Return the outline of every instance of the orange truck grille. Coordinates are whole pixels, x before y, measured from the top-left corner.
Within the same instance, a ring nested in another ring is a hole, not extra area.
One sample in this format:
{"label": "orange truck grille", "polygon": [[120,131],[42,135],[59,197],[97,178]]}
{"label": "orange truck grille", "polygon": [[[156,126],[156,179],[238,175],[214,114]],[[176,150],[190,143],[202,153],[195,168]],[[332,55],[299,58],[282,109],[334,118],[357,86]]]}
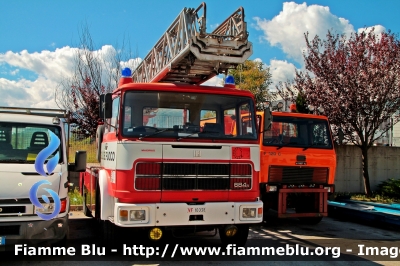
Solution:
{"label": "orange truck grille", "polygon": [[271,166],[269,169],[268,183],[272,183],[295,184],[325,184],[328,182],[329,168],[323,167],[291,167]]}
{"label": "orange truck grille", "polygon": [[140,190],[249,190],[252,186],[252,168],[250,164],[211,164],[189,163],[146,163],[137,163],[135,174],[135,189]]}

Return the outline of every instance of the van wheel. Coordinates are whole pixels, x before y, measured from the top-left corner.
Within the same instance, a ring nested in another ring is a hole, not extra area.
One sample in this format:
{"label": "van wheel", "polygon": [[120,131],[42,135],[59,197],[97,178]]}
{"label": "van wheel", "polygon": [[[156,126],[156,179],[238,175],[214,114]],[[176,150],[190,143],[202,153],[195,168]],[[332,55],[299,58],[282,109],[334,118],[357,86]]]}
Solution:
{"label": "van wheel", "polygon": [[103,138],[105,127],[104,125],[100,125],[97,127],[96,134],[96,138],[97,154],[96,153],[98,162],[101,162],[101,144],[103,140]]}

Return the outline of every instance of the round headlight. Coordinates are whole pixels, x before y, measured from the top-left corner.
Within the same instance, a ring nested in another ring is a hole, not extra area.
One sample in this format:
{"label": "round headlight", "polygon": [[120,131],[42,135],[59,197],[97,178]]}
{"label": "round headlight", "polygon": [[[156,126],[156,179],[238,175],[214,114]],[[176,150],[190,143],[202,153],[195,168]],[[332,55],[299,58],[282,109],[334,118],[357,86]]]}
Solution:
{"label": "round headlight", "polygon": [[314,111],[315,107],[312,105],[308,105],[309,112],[310,111]]}
{"label": "round headlight", "polygon": [[324,108],[322,107],[318,107],[318,109],[317,109],[319,113],[323,113],[324,112]]}

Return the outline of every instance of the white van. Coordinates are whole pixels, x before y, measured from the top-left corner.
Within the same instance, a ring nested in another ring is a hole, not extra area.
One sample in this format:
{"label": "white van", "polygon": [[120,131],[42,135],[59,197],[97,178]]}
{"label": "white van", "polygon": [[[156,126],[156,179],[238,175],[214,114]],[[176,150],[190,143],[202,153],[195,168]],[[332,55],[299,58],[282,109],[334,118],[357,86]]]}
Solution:
{"label": "white van", "polygon": [[68,228],[69,202],[68,196],[69,180],[69,171],[86,171],[86,151],[77,151],[75,157],[75,164],[68,165],[68,133],[67,112],[63,110],[49,109],[0,107],[0,246],[10,244],[16,240],[35,241],[61,242],[68,237]]}

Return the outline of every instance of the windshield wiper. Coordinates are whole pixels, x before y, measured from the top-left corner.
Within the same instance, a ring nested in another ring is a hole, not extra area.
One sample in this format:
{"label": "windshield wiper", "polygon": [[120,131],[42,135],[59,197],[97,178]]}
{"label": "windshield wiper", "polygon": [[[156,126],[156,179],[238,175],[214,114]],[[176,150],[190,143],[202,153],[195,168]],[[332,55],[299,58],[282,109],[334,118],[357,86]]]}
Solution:
{"label": "windshield wiper", "polygon": [[308,146],[303,148],[303,151],[307,150],[307,149],[312,147],[313,146],[318,145],[316,143],[312,143],[312,144]]}
{"label": "windshield wiper", "polygon": [[196,134],[203,133],[201,131],[198,131],[194,132],[188,135],[180,137],[177,138],[177,142],[178,141],[185,138],[189,137]]}
{"label": "windshield wiper", "polygon": [[280,144],[277,148],[277,150],[281,149],[281,148],[290,144],[293,144],[289,142],[288,143]]}
{"label": "windshield wiper", "polygon": [[139,137],[139,140],[141,140],[147,137],[149,137],[160,134],[164,132],[174,130],[169,128],[167,129],[161,130],[156,132],[152,134]]}

